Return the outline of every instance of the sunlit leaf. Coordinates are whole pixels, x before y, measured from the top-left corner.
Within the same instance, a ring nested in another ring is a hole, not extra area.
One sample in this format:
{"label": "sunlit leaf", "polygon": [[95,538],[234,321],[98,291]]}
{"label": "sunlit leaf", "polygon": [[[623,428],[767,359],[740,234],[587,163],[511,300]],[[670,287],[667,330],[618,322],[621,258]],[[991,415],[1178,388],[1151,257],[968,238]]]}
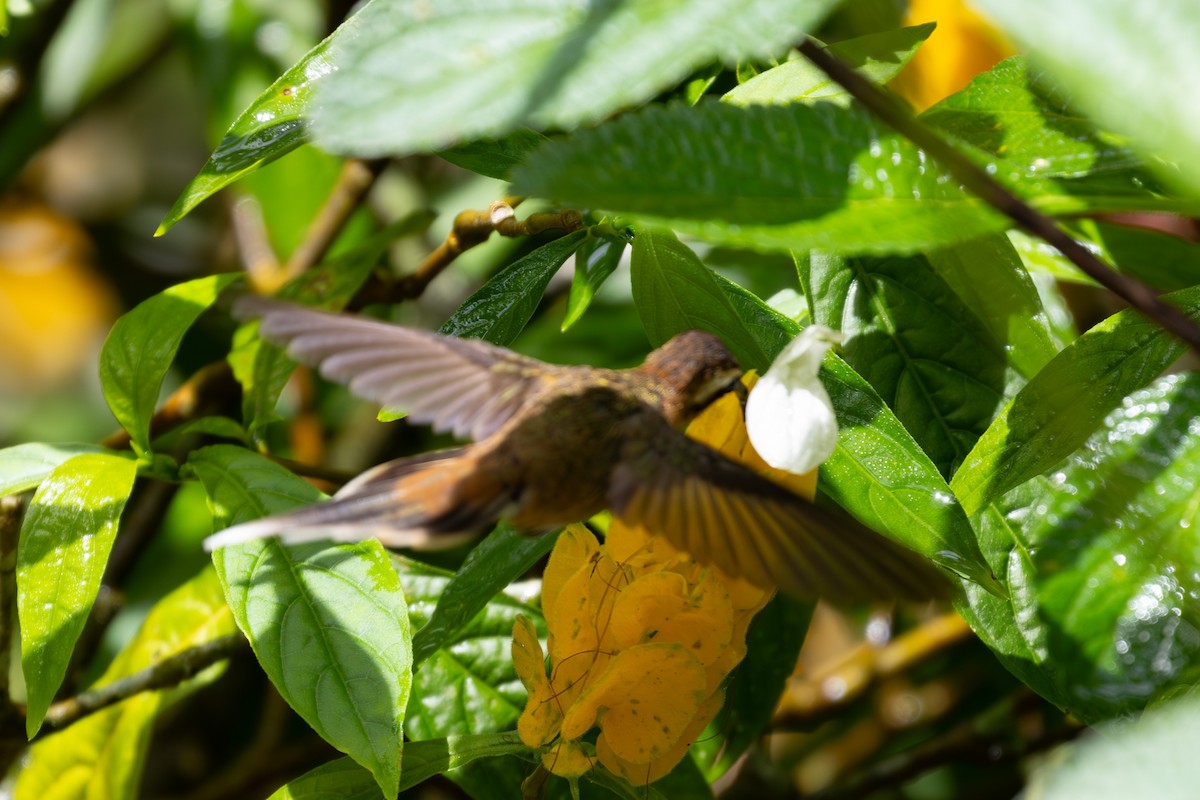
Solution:
{"label": "sunlit leaf", "polygon": [[[1049,362],[1006,407],[980,438],[950,483],[967,513],[973,513],[1009,489],[1050,468],[1080,446],[1124,396],[1147,383],[1181,353],[1184,345],[1133,310],[1118,313],[1088,331]],[[1185,289],[1164,297],[1195,318],[1200,317],[1200,289]]]}
{"label": "sunlit leaf", "polygon": [[47,443],[26,443],[0,449],[0,496],[20,493],[36,487],[60,465],[80,454],[106,452],[104,447],[87,443],[53,444]]}
{"label": "sunlit leaf", "polygon": [[720,244],[764,251],[820,248],[848,253],[911,252],[1004,229],[1008,222],[963,190],[913,145],[857,107],[843,108],[830,104],[738,107],[716,102],[691,108],[681,105],[653,106],[545,145],[512,174],[515,190],[666,226]]}
{"label": "sunlit leaf", "polygon": [[[387,555],[377,540],[330,547],[320,543],[290,548],[273,538],[220,549],[212,556],[239,628],[246,634],[264,670],[285,699],[322,737],[369,769],[385,794],[394,795],[399,779],[404,711],[411,685],[411,637],[403,589]],[[193,452],[187,463],[204,485],[218,525],[225,527],[289,509],[316,496],[316,491],[289,471],[241,447],[216,445]]]}
{"label": "sunlit leaf", "polygon": [[[144,692],[87,717],[65,730],[33,744],[17,778],[14,798],[112,798],[116,800],[136,800],[155,719],[164,708],[218,677],[221,667],[210,668],[175,689]],[[191,648],[237,632],[213,570],[206,569],[159,601],[147,617],[136,635],[94,685],[103,686]]]}
{"label": "sunlit leaf", "polygon": [[1032,0],[983,0],[978,7],[1024,46],[1044,66],[1050,78],[1071,96],[1072,103],[1111,130],[1125,133],[1161,174],[1195,195],[1200,195],[1200,117],[1195,104],[1181,100],[1192,95],[1191,77],[1200,71],[1200,55],[1194,45],[1200,35],[1200,10],[1195,5],[1164,0],[1130,3],[1119,0],[1069,0],[1048,5]]}
{"label": "sunlit leaf", "polygon": [[[790,61],[759,74],[726,93],[722,99],[737,106],[758,103],[781,104],[792,102],[811,102],[819,100],[846,105],[852,100],[845,89],[814,64],[806,59],[801,58]],[[923,24],[844,40],[827,47],[831,53],[875,83],[884,84],[896,76],[911,59],[937,25],[931,22]]]}
{"label": "sunlit leaf", "polygon": [[67,672],[73,650],[95,600],[116,534],[118,522],[130,493],[136,473],[136,464],[131,458],[99,453],[77,455],[54,469],[41,484],[24,518],[17,553],[17,605],[20,622],[22,666],[28,693],[26,727],[29,737],[36,733]]}
{"label": "sunlit leaf", "polygon": [[141,455],[150,451],[150,424],[163,379],[187,331],[199,316],[214,302],[221,291],[240,277],[234,273],[206,277],[175,285],[144,301],[117,321],[105,342],[100,361],[100,378],[105,397],[113,414],[129,433],[134,450]]}
{"label": "sunlit leaf", "polygon": [[564,332],[582,317],[600,287],[616,269],[626,249],[626,242],[614,236],[602,236],[594,236],[584,241],[575,254],[575,266],[566,310],[561,326]]}
{"label": "sunlit leaf", "polygon": [[729,64],[741,58],[770,57],[796,41],[834,5],[830,0],[753,0],[732,5],[722,0],[646,0],[636,3],[589,3],[552,0],[506,0],[484,6],[465,0],[449,0],[415,5],[397,0],[372,0],[332,37],[330,55],[338,70],[323,81],[313,113],[315,137],[324,148],[354,155],[402,154],[445,147],[465,140],[501,135],[522,126],[570,128],[642,102],[684,79],[695,69],[719,58]]}

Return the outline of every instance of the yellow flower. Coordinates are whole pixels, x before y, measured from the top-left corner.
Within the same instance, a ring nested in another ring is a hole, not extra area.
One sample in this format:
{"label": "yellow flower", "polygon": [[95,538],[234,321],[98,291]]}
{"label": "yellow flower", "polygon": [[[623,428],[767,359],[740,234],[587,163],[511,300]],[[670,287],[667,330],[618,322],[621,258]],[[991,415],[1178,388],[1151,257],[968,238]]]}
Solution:
{"label": "yellow flower", "polygon": [[[602,545],[585,526],[570,525],[556,543],[543,577],[542,606],[548,628],[549,671],[534,625],[521,617],[514,626],[513,660],[530,697],[517,727],[524,744],[542,751],[543,767],[571,780],[587,772],[595,761],[638,786],[652,782],[671,771],[721,708],[726,678],[746,654],[745,637],[750,621],[774,592],[726,575],[717,568],[699,565],[688,555],[642,529],[613,521]],[[811,498],[816,478],[772,470],[758,458],[747,438],[738,400],[731,393],[713,405],[690,426],[688,434]],[[597,726],[600,730],[593,747],[584,737]]]}

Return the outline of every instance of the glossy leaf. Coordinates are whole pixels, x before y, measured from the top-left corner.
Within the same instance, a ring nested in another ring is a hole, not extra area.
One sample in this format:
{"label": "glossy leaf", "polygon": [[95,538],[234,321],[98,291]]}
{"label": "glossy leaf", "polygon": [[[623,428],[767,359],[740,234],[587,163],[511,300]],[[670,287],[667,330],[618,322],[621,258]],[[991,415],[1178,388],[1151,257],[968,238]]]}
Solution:
{"label": "glossy leaf", "polygon": [[1193,477],[1200,466],[1200,439],[1194,422],[1200,410],[1200,379],[1190,374],[1167,377],[1127,398],[1094,435],[1051,476],[1026,483],[990,506],[978,529],[994,565],[1006,564],[1012,606],[1008,608],[990,598],[961,611],[1010,669],[1041,694],[1088,723],[1144,709],[1149,704],[1193,685],[1200,676],[1200,584]]}
{"label": "glossy leaf", "polygon": [[163,380],[186,332],[200,315],[212,304],[223,289],[239,278],[235,273],[210,276],[175,285],[141,303],[118,320],[107,337],[101,354],[100,377],[105,397],[113,414],[130,435],[133,448],[140,455],[150,452],[150,424]]}
{"label": "glossy leaf", "polygon": [[[1124,396],[1147,383],[1181,353],[1184,346],[1133,310],[1124,311],[1098,324],[1061,352],[1012,399],[975,445],[950,483],[964,508],[971,514],[1012,488],[1054,466],[1081,445]],[[1185,289],[1164,297],[1194,318],[1200,318],[1200,289]]]}
{"label": "glossy leaf", "polygon": [[[407,743],[402,760],[402,778],[398,788],[403,792],[439,774],[458,768],[477,759],[493,757],[528,751],[514,732],[457,736]],[[370,773],[348,758],[341,758],[323,765],[291,781],[271,795],[269,800],[325,800],[335,796],[341,800],[379,800],[379,790]]]}
{"label": "glossy leaf", "polygon": [[1091,120],[1069,107],[1062,97],[1057,97],[1045,77],[1027,67],[1023,57],[1013,57],[975,78],[965,89],[950,96],[925,112],[920,119],[941,131],[986,153],[999,161],[1001,170],[1012,170],[1011,178],[1036,177],[1073,177],[1096,172],[1116,172],[1138,167],[1143,163],[1141,157],[1131,150],[1125,138],[1099,131]]}
{"label": "glossy leaf", "polygon": [[602,235],[592,237],[584,241],[575,254],[575,266],[565,314],[560,329],[565,332],[581,318],[589,306],[600,287],[616,269],[625,252],[626,244],[624,240],[614,236]]}
{"label": "glossy leaf", "polygon": [[857,253],[889,251],[911,252],[1004,229],[1008,223],[962,190],[913,146],[859,108],[841,108],[831,104],[736,107],[720,104],[653,106],[547,144],[513,173],[515,191],[633,217],[645,223],[660,224],[720,244],[765,251],[818,248]]}
{"label": "glossy leaf", "polygon": [[568,129],[642,102],[681,81],[695,69],[719,58],[729,64],[740,58],[769,57],[786,48],[823,17],[834,4],[829,0],[751,0],[733,5],[722,0],[648,0],[636,3],[565,3],[558,0],[504,0],[483,5],[465,0],[444,0],[427,6],[392,0],[373,0],[332,37],[331,56],[338,70],[322,83],[313,112],[314,134],[323,148],[353,155],[398,155],[439,148],[465,140],[501,135],[523,125]]}
{"label": "glossy leaf", "polygon": [[671,232],[641,229],[635,237],[632,250],[631,279],[634,301],[651,345],[658,347],[679,332],[699,328],[715,333],[728,345],[743,367],[765,369],[772,359],[744,323],[713,272],[703,265],[693,251],[683,244]]}
{"label": "glossy leaf", "polygon": [[804,278],[815,322],[841,331],[845,338],[840,350],[845,360],[880,394],[944,476],[951,475],[996,413],[1004,399],[1006,363],[1003,341],[994,338],[923,256],[841,258],[813,252]]}
{"label": "glossy leaf", "polygon": [[315,87],[336,68],[326,53],[335,33],[315,47],[274,82],[237,117],[197,176],[190,182],[168,212],[155,234],[160,236],[209,196],[256,169],[290,152],[309,139],[309,116]]}
{"label": "glossy leaf", "polygon": [[413,636],[413,661],[416,666],[455,639],[461,630],[504,588],[524,575],[552,549],[557,538],[557,534],[528,535],[520,533],[506,523],[501,523],[481,542],[475,546],[462,565],[436,596],[436,607],[428,620]]}
{"label": "glossy leaf", "polygon": [[[489,595],[488,602],[450,632],[444,622],[460,614],[451,606],[442,607],[442,593],[457,581],[460,585],[450,599],[467,597],[470,607],[479,605],[472,592],[451,574],[394,556],[403,585],[410,600],[414,625],[434,626],[421,642],[424,658],[415,676],[404,732],[411,738],[421,740],[468,733],[514,729],[525,702],[525,693],[511,660],[512,628],[518,614],[536,619],[539,628],[545,630],[538,611],[526,601],[536,594],[529,586],[516,597],[507,593]],[[502,553],[507,536],[500,536],[489,550]],[[478,576],[488,562],[477,560],[471,571]],[[441,619],[425,621],[430,612]],[[441,647],[430,653],[430,647],[436,643]]]}
{"label": "glossy leaf", "polygon": [[820,488],[863,522],[994,593],[1002,591],[979,550],[970,522],[932,462],[865,379],[832,353],[826,357],[820,374],[838,415],[839,446],[820,469]]}
{"label": "glossy leaf", "polygon": [[[725,94],[721,100],[736,105],[825,101],[847,106],[851,100],[849,94],[818,67],[806,59],[800,58],[785,63],[759,74]],[[887,83],[901,71],[937,26],[934,22],[842,40],[826,48],[838,58],[877,84]]]}
{"label": "glossy leaf", "polygon": [[482,175],[500,180],[507,180],[512,170],[524,161],[529,154],[546,141],[546,137],[539,133],[525,128],[520,128],[502,137],[494,139],[485,139],[466,143],[438,152],[439,156],[455,165]]}
{"label": "glossy leaf", "polygon": [[478,338],[502,345],[511,344],[533,315],[551,278],[587,237],[587,231],[580,230],[551,241],[506,267],[467,299],[439,329],[439,333],[467,338]]}
{"label": "glossy leaf", "polygon": [[1048,653],[1066,703],[1078,717],[1089,722],[1141,709],[1164,693],[1193,686],[1200,677],[1200,511],[1196,505],[1195,476],[1200,473],[1200,435],[1195,422],[1200,413],[1200,378],[1193,374],[1168,377],[1126,399],[1105,421],[1103,427],[1048,481],[1053,493],[1038,510],[1031,532],[1037,591],[1035,608],[1018,608],[1018,612],[1038,613],[1045,627]]}
{"label": "glossy leaf", "polygon": [[81,454],[106,452],[104,447],[87,443],[52,444],[48,443],[26,443],[0,449],[0,496],[20,493],[34,488],[63,463]]}
{"label": "glossy leaf", "polygon": [[[327,547],[320,543],[290,548],[273,538],[220,549],[212,556],[239,628],[246,634],[265,672],[285,699],[321,736],[371,771],[385,795],[394,796],[398,787],[404,711],[411,685],[411,637],[404,594],[387,555],[377,540]],[[314,498],[316,491],[289,471],[247,450],[229,445],[215,445],[194,452],[187,462],[206,489],[217,525],[224,527],[288,509]]]}
{"label": "glossy leaf", "polygon": [[1200,196],[1200,112],[1195,104],[1180,100],[1193,95],[1192,75],[1200,74],[1200,56],[1194,44],[1200,37],[1200,7],[1164,0],[1130,3],[1119,0],[1067,0],[1050,6],[1033,0],[982,0],[979,8],[1029,50],[1057,84],[1071,96],[1072,103],[1108,129],[1128,135],[1159,173],[1180,186],[1186,186],[1193,197]]}
{"label": "glossy leaf", "polygon": [[[67,729],[33,743],[18,775],[13,796],[19,798],[110,798],[114,800],[133,800],[140,796],[138,790],[155,719],[161,710],[220,675],[220,666],[208,669],[174,689],[144,692],[80,720]],[[94,686],[100,687],[137,672],[185,650],[237,632],[213,570],[207,569],[163,598],[151,610],[133,640],[122,650]]]}
{"label": "glossy leaf", "polygon": [[28,695],[26,719],[27,734],[32,737],[37,731],[66,674],[74,647],[96,598],[121,515],[136,478],[136,463],[130,458],[100,453],[77,455],[54,469],[42,482],[25,515],[17,552],[17,606],[21,632],[21,655]]}
{"label": "glossy leaf", "polygon": [[1059,351],[1038,291],[1011,242],[1004,235],[996,234],[930,251],[925,256],[928,263],[987,329],[994,341],[1001,344],[1011,365],[1025,378],[1033,377]]}

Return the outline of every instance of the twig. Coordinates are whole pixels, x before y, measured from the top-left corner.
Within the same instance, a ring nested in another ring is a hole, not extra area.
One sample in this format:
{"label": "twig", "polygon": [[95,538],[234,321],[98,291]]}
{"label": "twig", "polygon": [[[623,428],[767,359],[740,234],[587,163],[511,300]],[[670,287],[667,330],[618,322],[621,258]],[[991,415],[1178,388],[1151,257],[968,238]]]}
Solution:
{"label": "twig", "polygon": [[387,164],[387,159],[369,161],[349,160],[345,162],[335,184],[301,242],[295,249],[283,270],[281,284],[291,280],[321,261],[351,216],[356,211]]}
{"label": "twig", "polygon": [[442,243],[424,259],[417,269],[394,286],[388,299],[392,302],[418,298],[435,278],[465,251],[486,241],[493,231],[508,237],[527,236],[558,229],[565,234],[579,229],[583,224],[581,215],[575,210],[535,213],[523,220],[517,220],[514,210],[525,198],[507,197],[492,203],[486,211],[467,210],[457,215],[452,228]]}
{"label": "twig", "polygon": [[1045,240],[1087,274],[1200,353],[1200,327],[1176,307],[1162,301],[1154,289],[1134,278],[1116,271],[1099,259],[1066,232],[1051,218],[1035,210],[998,182],[961,151],[953,147],[916,119],[911,110],[900,100],[884,91],[811,39],[807,39],[799,45],[800,52],[825,72],[851,95],[890,126],[912,141],[937,160],[966,188],[1029,232]]}
{"label": "twig", "polygon": [[804,730],[836,713],[866,693],[881,680],[899,674],[972,638],[974,634],[961,617],[953,612],[935,618],[899,636],[885,647],[878,649],[867,647],[857,650],[831,670],[804,681],[795,682],[789,686],[772,721],[772,730]]}
{"label": "twig", "polygon": [[228,658],[249,646],[242,634],[232,634],[183,651],[124,678],[53,704],[48,711],[42,731],[46,733],[66,727],[84,717],[145,691],[173,687],[218,662]]}

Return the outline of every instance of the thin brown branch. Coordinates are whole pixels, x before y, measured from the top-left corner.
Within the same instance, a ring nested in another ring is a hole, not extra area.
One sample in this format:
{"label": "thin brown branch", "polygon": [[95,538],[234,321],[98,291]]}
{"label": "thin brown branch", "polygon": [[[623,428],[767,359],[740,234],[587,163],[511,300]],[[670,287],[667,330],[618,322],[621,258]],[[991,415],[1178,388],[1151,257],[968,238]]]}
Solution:
{"label": "thin brown branch", "polygon": [[561,230],[564,235],[579,229],[583,224],[581,215],[575,210],[535,213],[522,220],[517,219],[514,210],[525,198],[507,197],[495,202],[485,211],[468,210],[456,215],[452,229],[442,243],[423,260],[416,270],[393,287],[388,301],[395,302],[420,297],[432,281],[465,251],[486,241],[493,232],[509,237],[529,236],[552,230]]}
{"label": "thin brown branch", "polygon": [[89,715],[143,692],[176,686],[216,663],[232,656],[249,646],[242,634],[232,634],[183,651],[124,678],[53,704],[48,710],[42,730],[43,734],[63,728]]}
{"label": "thin brown branch", "polygon": [[293,252],[284,269],[283,282],[289,281],[318,263],[322,260],[352,215],[359,207],[388,163],[386,159],[368,161],[350,160],[345,162],[337,180],[321,209],[310,225],[303,239]]}
{"label": "thin brown branch", "polygon": [[1052,245],[1084,272],[1200,353],[1200,326],[1176,307],[1161,300],[1153,288],[1130,276],[1118,272],[1098,258],[1066,232],[1050,217],[1038,212],[998,182],[960,150],[952,146],[916,119],[910,108],[896,97],[881,89],[813,40],[809,39],[799,45],[800,52],[825,72],[864,106],[939,162],[966,188],[1021,227]]}

